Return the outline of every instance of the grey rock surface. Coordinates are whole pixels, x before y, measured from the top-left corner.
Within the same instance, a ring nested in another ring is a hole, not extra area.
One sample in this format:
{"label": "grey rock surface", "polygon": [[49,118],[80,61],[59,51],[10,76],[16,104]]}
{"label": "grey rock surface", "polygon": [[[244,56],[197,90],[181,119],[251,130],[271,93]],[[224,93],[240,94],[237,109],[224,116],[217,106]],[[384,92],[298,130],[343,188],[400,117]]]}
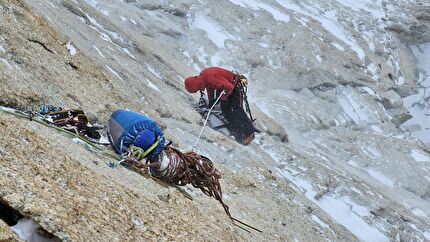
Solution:
{"label": "grey rock surface", "polygon": [[0,0],[0,104],[26,109],[45,103],[66,107],[79,106],[104,125],[113,109],[124,108],[148,114],[158,122],[178,147],[185,149],[195,143],[203,120],[192,108],[197,96],[188,95],[183,86],[183,78],[211,65],[223,66],[243,72],[250,80],[249,95],[258,128],[263,131],[250,146],[244,147],[210,128],[206,128],[198,150],[213,159],[223,176],[222,183],[225,202],[230,205],[233,215],[262,229],[265,233],[248,233],[232,225],[218,203],[192,188],[185,189],[196,198],[191,202],[174,188],[166,188],[125,168],[111,169],[105,165],[110,158],[75,143],[70,138],[45,127],[0,113],[0,198],[16,209],[32,218],[46,230],[64,240],[180,240],[209,240],[356,241],[423,241],[430,240],[430,165],[430,145],[411,136],[400,125],[410,117],[398,96],[407,97],[415,90],[419,77],[409,45],[428,41],[428,7],[426,3],[406,0],[374,1],[241,1],[118,1],[66,0],[62,1]]}
{"label": "grey rock surface", "polygon": [[15,241],[20,242],[24,240],[19,239],[19,238],[16,234],[12,232],[10,228],[4,221],[0,219],[0,241]]}

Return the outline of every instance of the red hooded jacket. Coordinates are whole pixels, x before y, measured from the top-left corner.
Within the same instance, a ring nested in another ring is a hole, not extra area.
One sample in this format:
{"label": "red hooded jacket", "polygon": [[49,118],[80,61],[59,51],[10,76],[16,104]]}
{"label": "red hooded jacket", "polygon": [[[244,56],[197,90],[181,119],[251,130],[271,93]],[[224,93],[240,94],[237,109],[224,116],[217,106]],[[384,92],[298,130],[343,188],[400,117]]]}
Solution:
{"label": "red hooded jacket", "polygon": [[197,91],[207,89],[208,99],[211,100],[214,98],[214,90],[222,90],[226,92],[221,98],[221,100],[226,100],[233,90],[236,83],[235,78],[235,74],[228,70],[218,67],[210,67],[205,69],[197,76],[192,77],[188,77],[184,82],[187,91],[191,93],[196,93]]}

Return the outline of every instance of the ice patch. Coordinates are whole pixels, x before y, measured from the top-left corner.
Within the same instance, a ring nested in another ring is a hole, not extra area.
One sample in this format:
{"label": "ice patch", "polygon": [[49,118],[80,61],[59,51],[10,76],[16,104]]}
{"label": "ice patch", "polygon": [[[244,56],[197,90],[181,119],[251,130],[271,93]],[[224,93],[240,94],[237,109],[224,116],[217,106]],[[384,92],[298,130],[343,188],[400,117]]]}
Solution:
{"label": "ice patch", "polygon": [[10,112],[16,112],[16,110],[15,109],[3,106],[0,106],[0,110],[2,110]]}
{"label": "ice patch", "polygon": [[116,76],[121,80],[124,81],[123,79],[117,72],[107,65],[104,66],[110,71],[110,72]]}
{"label": "ice patch", "polygon": [[111,37],[118,40],[123,41],[123,38],[118,34],[115,32],[107,30],[93,18],[87,14],[86,15],[87,17],[90,21],[93,24],[104,32],[106,32],[104,33],[100,32],[100,30],[91,26],[89,26],[96,30],[102,35],[101,38],[107,41],[113,42],[110,39],[105,33],[108,33]]}
{"label": "ice patch", "polygon": [[413,208],[412,211],[413,214],[420,217],[424,217],[426,218],[427,216],[425,212],[420,209],[416,208]]}
{"label": "ice patch", "polygon": [[361,191],[355,187],[352,187],[351,190],[361,195],[363,195]]}
{"label": "ice patch", "polygon": [[85,2],[86,2],[91,6],[94,8],[96,8],[98,3],[97,1],[93,0],[85,0]]}
{"label": "ice patch", "polygon": [[383,130],[379,127],[375,125],[373,125],[371,126],[372,130],[373,130],[379,133],[383,133]]}
{"label": "ice patch", "polygon": [[316,19],[321,23],[321,25],[334,35],[339,39],[348,45],[351,49],[357,53],[358,57],[362,60],[364,60],[365,54],[364,50],[353,40],[351,39],[350,34],[347,33],[340,25],[337,21],[337,19],[335,15],[336,13],[333,9],[332,11],[325,12],[324,17],[320,17]]}
{"label": "ice patch", "polygon": [[130,52],[127,48],[122,48],[123,51],[129,56],[134,59],[136,59]]}
{"label": "ice patch", "polygon": [[74,141],[74,142],[82,145],[86,145],[84,146],[88,145],[86,142],[79,138],[76,137],[71,140]]}
{"label": "ice patch", "polygon": [[[107,34],[103,33],[100,32],[100,38],[108,42],[109,42],[113,43],[110,38]],[[95,27],[94,29],[96,29]]]}
{"label": "ice patch", "polygon": [[106,9],[99,7],[99,5],[97,1],[91,0],[85,0],[87,3],[100,12],[104,15],[107,16],[109,15],[110,11]]}
{"label": "ice patch", "polygon": [[289,22],[290,18],[288,14],[283,13],[279,10],[269,5],[258,0],[228,0],[231,2],[236,5],[238,5],[242,7],[248,7],[254,10],[264,10],[270,13],[275,20],[278,21]]}
{"label": "ice patch", "polygon": [[224,44],[227,39],[237,39],[234,37],[225,30],[217,23],[211,19],[203,15],[197,14],[194,19],[191,23],[191,29],[199,29],[203,30],[207,33],[208,37],[208,39],[212,41],[217,47],[221,49],[224,48]]}
{"label": "ice patch", "polygon": [[105,9],[101,9],[99,10],[103,15],[108,16],[109,16],[110,12],[109,10]]}
{"label": "ice patch", "polygon": [[345,114],[349,117],[358,125],[366,125],[379,122],[385,118],[379,106],[371,106],[371,103],[367,102],[365,98],[360,95],[356,90],[349,86],[345,88],[341,87],[337,87],[337,91],[339,94],[337,98]]}
{"label": "ice patch", "polygon": [[216,54],[212,56],[211,59],[211,65],[214,66],[221,66],[221,63],[223,59],[219,54]]}
{"label": "ice patch", "polygon": [[318,14],[318,10],[309,5],[305,8],[299,5],[295,2],[291,0],[275,0],[277,3],[286,9],[291,10],[306,16],[312,17]]}
{"label": "ice patch", "polygon": [[373,96],[377,96],[376,92],[374,91],[370,88],[366,86],[367,87],[363,87],[361,88],[369,94]]}
{"label": "ice patch", "polygon": [[366,112],[361,111],[364,109],[362,106],[354,97],[350,96],[338,96],[338,99],[343,110],[356,124],[359,124],[366,121],[368,117],[367,118]]}
{"label": "ice patch", "polygon": [[59,8],[52,3],[53,2],[48,1],[47,2],[52,6],[50,7],[57,8]]}
{"label": "ice patch", "polygon": [[367,70],[369,70],[370,71],[372,75],[372,79],[375,80],[377,80],[378,77],[377,72],[376,66],[372,63],[371,63],[367,66]]}
{"label": "ice patch", "polygon": [[423,235],[426,239],[430,240],[430,232],[428,231],[427,231],[423,233]]}
{"label": "ice patch", "polygon": [[40,226],[33,221],[32,219],[27,218],[23,218],[19,220],[17,224],[11,227],[11,230],[17,234],[22,240],[34,242],[50,242],[59,241],[56,239],[52,239],[44,237],[43,238],[40,234],[39,236],[38,230]]}
{"label": "ice patch", "polygon": [[393,181],[382,173],[378,171],[370,169],[367,170],[367,171],[369,174],[371,176],[375,179],[386,185],[390,187],[394,187],[395,186],[395,182]]}
{"label": "ice patch", "polygon": [[160,79],[162,79],[162,77],[160,73],[150,66],[151,65],[146,64],[147,67],[150,72]]}
{"label": "ice patch", "polygon": [[405,82],[405,80],[403,76],[399,76],[398,80],[397,81],[397,85],[403,85]]}
{"label": "ice patch", "polygon": [[126,20],[127,22],[127,18],[123,17],[125,16],[120,16],[121,21],[125,22]]}
{"label": "ice patch", "polygon": [[404,106],[409,110],[413,118],[409,120],[402,125],[406,126],[419,125],[421,126],[421,130],[417,130],[410,133],[414,137],[430,143],[430,74],[430,41],[416,46],[411,46],[413,53],[416,58],[416,62],[419,72],[419,78],[417,82],[418,94],[408,96],[403,99]]}
{"label": "ice patch", "polygon": [[73,56],[77,53],[76,49],[69,41],[66,45],[66,47],[70,54]]}
{"label": "ice patch", "polygon": [[358,163],[353,160],[349,160],[347,163],[352,166],[355,167],[361,167],[357,164]]}
{"label": "ice patch", "polygon": [[146,79],[148,86],[153,89],[159,92],[161,92],[159,88],[153,83],[148,79]]}
{"label": "ice patch", "polygon": [[51,18],[49,16],[45,15],[44,17],[51,22],[53,22]]}
{"label": "ice patch", "polygon": [[261,42],[259,43],[258,43],[261,47],[266,48],[267,48],[270,46],[266,43]]}
{"label": "ice patch", "polygon": [[106,57],[102,54],[102,52],[96,47],[98,46],[93,45],[93,47],[98,53],[98,54],[104,58]]}
{"label": "ice patch", "polygon": [[411,154],[410,154],[413,159],[418,162],[430,162],[430,157],[421,151],[419,150],[414,150],[416,149],[412,150],[411,149]]}
{"label": "ice patch", "polygon": [[0,58],[0,60],[6,64],[11,70],[13,69],[11,65],[8,63],[6,59],[2,58]]}
{"label": "ice patch", "polygon": [[369,216],[370,212],[364,207],[356,204],[347,197],[334,198],[330,196],[325,196],[318,201],[314,198],[317,193],[313,188],[311,184],[297,176],[294,176],[285,171],[281,171],[283,175],[297,186],[303,189],[306,197],[317,205],[329,215],[338,223],[345,227],[359,239],[363,241],[389,241],[388,237],[387,237],[377,229],[366,223],[362,216]]}
{"label": "ice patch", "polygon": [[320,55],[317,55],[315,56],[319,63],[322,63],[322,59]]}
{"label": "ice patch", "polygon": [[0,52],[6,53],[4,52],[6,52],[4,48],[0,45]]}
{"label": "ice patch", "polygon": [[360,1],[354,0],[337,0],[339,3],[353,10],[353,11],[360,12],[363,10],[369,12],[372,16],[376,18],[380,18],[385,17],[385,13],[383,9],[383,5],[381,1],[382,0],[358,0]]}
{"label": "ice patch", "polygon": [[312,220],[316,222],[322,227],[326,228],[330,228],[329,225],[328,225],[324,222],[318,217],[312,214],[311,216]]}
{"label": "ice patch", "polygon": [[331,42],[331,46],[332,45],[336,48],[341,51],[345,51],[344,47],[339,44],[340,43],[335,42]]}
{"label": "ice patch", "polygon": [[364,153],[368,156],[373,159],[377,159],[381,157],[381,154],[380,153],[376,148],[369,145],[369,146],[362,148],[361,149],[363,152]]}
{"label": "ice patch", "polygon": [[[317,7],[309,6],[310,5],[302,6],[298,5],[296,2],[289,0],[276,0],[276,2],[285,8],[299,13],[307,16],[320,22],[322,26],[330,32],[336,37],[348,45],[351,49],[357,53],[358,57],[363,61],[365,57],[365,53],[363,49],[352,39],[350,34],[346,32],[337,19],[335,10],[329,11],[321,15],[321,11]],[[331,44],[339,50],[344,51],[344,48],[337,43],[333,42]],[[346,0],[352,2],[358,2],[360,1]]]}

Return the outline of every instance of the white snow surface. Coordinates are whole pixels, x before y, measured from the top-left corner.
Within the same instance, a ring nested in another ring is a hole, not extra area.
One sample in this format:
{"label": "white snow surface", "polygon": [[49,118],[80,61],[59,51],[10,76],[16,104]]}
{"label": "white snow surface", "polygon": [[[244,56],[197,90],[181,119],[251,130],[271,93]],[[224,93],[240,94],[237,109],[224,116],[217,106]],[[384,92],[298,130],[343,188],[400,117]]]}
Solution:
{"label": "white snow surface", "polygon": [[162,79],[162,77],[160,73],[161,72],[159,72],[155,69],[149,65],[147,63],[146,65],[147,67],[150,72],[160,79]]}
{"label": "white snow surface", "polygon": [[29,242],[53,242],[58,240],[42,237],[37,231],[37,230],[40,226],[33,221],[32,219],[28,218],[23,218],[19,220],[17,224],[11,227],[11,230],[14,232],[22,239]]}
{"label": "white snow surface", "polygon": [[291,175],[287,172],[282,172],[283,175],[297,186],[303,190],[305,196],[321,208],[340,224],[341,224],[354,234],[358,238],[363,241],[390,241],[387,237],[376,228],[366,223],[365,217],[370,215],[369,211],[365,208],[352,202],[348,197],[337,197],[325,196],[318,201],[314,198],[317,193],[309,182],[296,176]]}
{"label": "white snow surface", "polygon": [[404,105],[407,109],[408,108],[413,118],[404,123],[403,126],[419,125],[420,129],[416,131],[411,132],[412,136],[423,140],[430,143],[430,101],[428,100],[430,96],[430,42],[425,43],[411,47],[414,54],[416,58],[416,61],[419,73],[419,77],[417,85],[418,93],[414,95],[409,96],[403,99]]}
{"label": "white snow surface", "polygon": [[101,57],[105,58],[105,57],[96,45],[93,45],[93,47],[98,53]]}
{"label": "white snow surface", "polygon": [[417,150],[416,151],[415,149],[411,151],[411,155],[414,160],[420,162],[430,162],[430,158],[429,154],[424,153],[423,151]]}
{"label": "white snow surface", "polygon": [[278,9],[268,4],[258,0],[228,0],[231,2],[242,7],[246,7],[250,8],[254,10],[264,10],[270,13],[276,21],[289,22],[290,20],[290,16],[289,18],[288,14],[282,12]]}
{"label": "white snow surface", "polygon": [[153,83],[148,79],[146,79],[146,81],[149,87],[159,92],[161,92],[159,88]]}
{"label": "white snow surface", "polygon": [[218,24],[214,21],[212,20],[208,17],[201,14],[197,14],[194,18],[191,23],[191,28],[200,29],[206,32],[208,36],[209,40],[211,40],[217,47],[221,49],[224,48],[224,44],[227,39],[236,39],[231,35]]}
{"label": "white snow surface", "polygon": [[74,55],[77,53],[76,49],[69,41],[66,45],[66,47],[71,55],[73,56]]}
{"label": "white snow surface", "polygon": [[0,57],[0,59],[8,68],[12,70],[13,68],[12,67],[6,59]]}
{"label": "white snow surface", "polygon": [[380,18],[385,17],[385,12],[381,9],[382,4],[382,0],[359,0],[361,1],[353,0],[337,0],[337,2],[355,11],[355,12],[364,11],[370,12],[372,16],[376,18]]}
{"label": "white snow surface", "polygon": [[339,24],[336,18],[336,11],[332,10],[334,11],[329,11],[325,13],[323,17],[318,17],[317,19],[322,25],[325,28],[335,36],[339,39],[345,43],[350,46],[351,49],[357,53],[358,57],[362,60],[364,60],[365,54],[364,50],[361,48]]}
{"label": "white snow surface", "polygon": [[121,80],[123,80],[123,78],[117,73],[119,72],[117,72],[109,66],[107,65],[104,66],[113,74]]}

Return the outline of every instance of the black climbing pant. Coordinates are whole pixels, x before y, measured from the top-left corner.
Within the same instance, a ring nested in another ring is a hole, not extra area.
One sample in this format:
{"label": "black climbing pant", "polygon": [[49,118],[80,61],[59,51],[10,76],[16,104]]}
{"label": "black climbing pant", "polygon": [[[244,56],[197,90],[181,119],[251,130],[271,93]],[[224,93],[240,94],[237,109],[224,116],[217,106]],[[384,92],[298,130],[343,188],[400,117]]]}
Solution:
{"label": "black climbing pant", "polygon": [[256,131],[250,119],[246,113],[243,107],[243,97],[237,85],[234,90],[230,95],[227,100],[221,101],[221,107],[224,117],[228,122],[227,126],[230,131],[235,137],[238,142],[242,143],[245,138],[249,136]]}

